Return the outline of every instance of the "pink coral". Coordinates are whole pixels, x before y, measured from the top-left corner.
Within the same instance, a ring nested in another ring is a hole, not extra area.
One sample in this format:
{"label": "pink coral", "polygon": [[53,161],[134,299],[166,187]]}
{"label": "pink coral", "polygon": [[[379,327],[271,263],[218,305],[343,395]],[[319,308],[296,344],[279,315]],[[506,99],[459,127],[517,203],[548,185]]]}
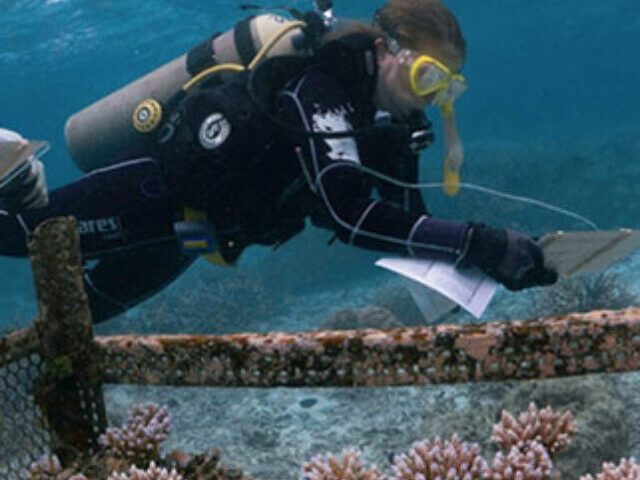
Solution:
{"label": "pink coral", "polygon": [[124,425],[120,428],[108,428],[105,434],[100,436],[100,443],[117,457],[129,460],[134,464],[146,464],[149,460],[158,456],[161,443],[165,440],[169,432],[171,418],[166,405],[161,407],[154,403],[135,405]]}
{"label": "pink coral", "polygon": [[310,461],[305,463],[302,468],[302,477],[306,480],[383,480],[384,478],[379,470],[374,466],[366,471],[359,458],[360,452],[356,450],[347,450],[342,453],[342,462],[338,461],[334,456],[330,454],[314,456]]}
{"label": "pink coral", "polygon": [[[604,463],[603,466],[602,472],[596,475],[595,480],[640,480],[640,466],[636,463],[636,459],[632,457],[629,459],[622,459],[618,465],[608,462]],[[590,475],[580,477],[580,480],[594,480],[594,478]]]}
{"label": "pink coral", "polygon": [[414,443],[408,453],[394,456],[391,475],[388,480],[431,480],[435,479],[444,480],[465,480],[480,479],[488,468],[487,463],[480,455],[480,445],[460,442],[456,435],[453,435],[450,441],[442,441],[438,436],[434,441],[426,440]]}
{"label": "pink coral", "polygon": [[521,447],[512,446],[507,456],[501,452],[497,453],[493,461],[493,469],[485,471],[485,478],[491,480],[545,480],[550,478],[553,465],[546,449],[543,445],[537,442],[533,441],[521,445]]}
{"label": "pink coral", "polygon": [[565,449],[570,442],[577,429],[573,416],[569,411],[562,413],[554,412],[549,406],[539,411],[535,403],[531,402],[528,411],[521,413],[517,420],[505,410],[502,411],[502,418],[499,424],[494,425],[491,439],[507,451],[514,446],[523,450],[523,446],[529,442],[535,441],[541,444],[552,454]]}
{"label": "pink coral", "polygon": [[47,480],[53,478],[62,471],[62,467],[58,458],[56,455],[44,455],[37,460],[36,462],[32,463],[29,469],[29,473],[28,480]]}
{"label": "pink coral", "polygon": [[164,468],[157,467],[153,461],[152,461],[146,470],[139,469],[134,466],[131,466],[128,473],[112,473],[108,478],[108,480],[184,480],[183,476],[178,473],[174,468],[170,472]]}

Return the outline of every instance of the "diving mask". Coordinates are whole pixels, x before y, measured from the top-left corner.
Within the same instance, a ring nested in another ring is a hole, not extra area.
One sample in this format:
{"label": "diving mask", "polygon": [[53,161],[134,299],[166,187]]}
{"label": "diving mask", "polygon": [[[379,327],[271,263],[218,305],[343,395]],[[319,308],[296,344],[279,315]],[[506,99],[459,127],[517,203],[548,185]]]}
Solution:
{"label": "diving mask", "polygon": [[439,106],[443,119],[445,142],[444,177],[443,185],[444,191],[449,195],[456,195],[460,188],[460,176],[459,172],[464,159],[464,154],[456,124],[453,104],[455,100],[467,90],[468,86],[464,77],[460,74],[454,73],[445,65],[435,58],[428,55],[419,55],[407,48],[402,48],[396,40],[388,37],[388,43],[390,50],[397,58],[399,63],[409,66],[409,78],[412,91],[415,95],[428,100],[430,104]]}
{"label": "diving mask", "polygon": [[467,90],[468,86],[464,77],[460,74],[454,73],[445,65],[437,59],[427,55],[417,55],[408,49],[401,49],[398,54],[398,61],[403,64],[410,66],[410,83],[413,93],[420,97],[424,98],[434,95],[429,103],[438,105],[452,103]]}
{"label": "diving mask", "polygon": [[399,63],[409,66],[411,90],[414,94],[423,98],[433,96],[430,100],[431,104],[436,105],[451,104],[467,90],[468,85],[463,75],[455,73],[439,60],[431,56],[424,54],[420,55],[410,49],[401,47],[397,40],[387,36],[387,42],[391,53],[397,57]]}

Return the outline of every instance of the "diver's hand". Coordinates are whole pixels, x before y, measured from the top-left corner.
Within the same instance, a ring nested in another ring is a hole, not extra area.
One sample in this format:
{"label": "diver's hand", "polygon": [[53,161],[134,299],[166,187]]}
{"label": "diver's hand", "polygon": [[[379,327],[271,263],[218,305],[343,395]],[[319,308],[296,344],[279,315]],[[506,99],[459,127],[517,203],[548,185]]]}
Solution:
{"label": "diver's hand", "polygon": [[24,162],[13,169],[0,179],[0,209],[15,212],[19,212],[26,209],[41,208],[48,204],[48,193],[46,183],[44,168],[42,162],[32,155]]}
{"label": "diver's hand", "polygon": [[46,142],[27,140],[16,132],[2,128],[0,128],[0,209],[16,212],[31,208],[37,208],[46,206],[48,202],[48,196],[43,163],[34,155],[39,151],[48,146]]}
{"label": "diver's hand", "polygon": [[515,291],[536,286],[551,285],[557,281],[558,275],[554,270],[545,266],[543,252],[539,245],[529,236],[510,230],[491,228],[481,224],[471,223],[468,233],[466,251],[458,261],[458,265],[462,267],[477,266],[486,274],[502,284],[509,290]]}

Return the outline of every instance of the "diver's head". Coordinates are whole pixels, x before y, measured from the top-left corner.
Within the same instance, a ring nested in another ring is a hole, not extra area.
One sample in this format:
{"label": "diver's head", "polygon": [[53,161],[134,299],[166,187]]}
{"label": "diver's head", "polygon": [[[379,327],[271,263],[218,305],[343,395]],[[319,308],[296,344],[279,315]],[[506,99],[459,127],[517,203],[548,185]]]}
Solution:
{"label": "diver's head", "polygon": [[453,100],[464,91],[466,85],[460,73],[466,54],[466,44],[457,20],[447,7],[438,0],[389,0],[376,13],[374,23],[383,34],[376,38],[376,46],[379,69],[375,100],[378,107],[389,112],[398,119],[406,118],[413,110],[425,108],[428,104],[441,104]]}

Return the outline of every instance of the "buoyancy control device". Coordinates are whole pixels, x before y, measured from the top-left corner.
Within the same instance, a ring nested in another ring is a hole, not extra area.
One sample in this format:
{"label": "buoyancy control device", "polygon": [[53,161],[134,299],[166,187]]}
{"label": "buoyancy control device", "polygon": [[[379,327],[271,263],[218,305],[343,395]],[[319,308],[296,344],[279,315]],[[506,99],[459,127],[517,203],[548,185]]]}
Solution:
{"label": "buoyancy control device", "polygon": [[316,10],[294,19],[271,13],[252,16],[240,21],[231,30],[215,34],[186,53],[77,112],[68,119],[65,126],[65,136],[69,152],[76,165],[85,173],[129,159],[150,155],[155,144],[155,135],[148,135],[162,122],[167,103],[178,91],[188,89],[206,75],[217,73],[223,79],[234,71],[251,70],[265,59],[284,55],[305,57],[311,55],[318,39],[334,22],[330,2],[323,2],[320,7],[316,4]]}

